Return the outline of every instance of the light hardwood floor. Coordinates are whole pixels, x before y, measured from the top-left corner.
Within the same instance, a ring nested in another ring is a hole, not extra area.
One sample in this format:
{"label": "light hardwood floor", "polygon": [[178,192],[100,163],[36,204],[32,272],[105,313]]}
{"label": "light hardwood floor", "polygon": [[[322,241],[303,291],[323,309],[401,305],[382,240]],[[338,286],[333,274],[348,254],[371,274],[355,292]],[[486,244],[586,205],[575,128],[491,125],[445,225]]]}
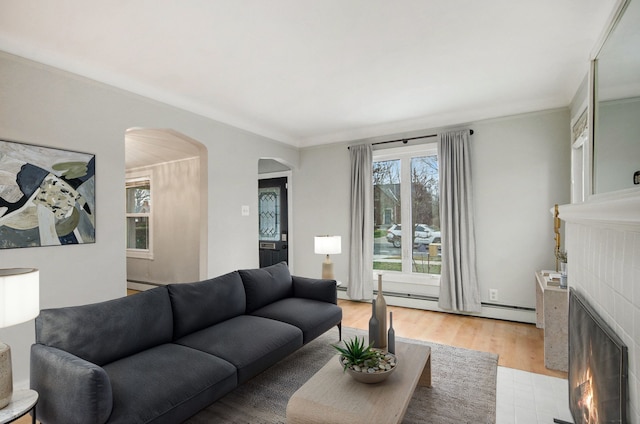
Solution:
{"label": "light hardwood floor", "polygon": [[[495,353],[499,355],[499,365],[502,366],[566,379],[568,373],[546,369],[544,365],[544,354],[543,331],[532,324],[528,324],[459,315],[392,306],[388,306],[388,310],[393,312],[393,319],[396,336],[450,345],[470,349]],[[339,304],[343,309],[343,326],[367,330],[371,311],[371,303],[339,300]],[[26,416],[15,422],[19,424],[31,424],[31,418]],[[129,290],[127,294],[133,294],[137,291]]]}
{"label": "light hardwood floor", "polygon": [[[427,341],[475,350],[497,353],[499,357],[499,365],[502,366],[566,379],[568,373],[546,369],[544,365],[544,351],[543,330],[539,329],[533,324],[528,324],[414,309],[392,306],[388,306],[388,310],[393,312],[393,320],[396,337],[402,337]],[[339,300],[339,304],[343,309],[343,326],[368,330],[368,322],[371,315],[371,303]]]}

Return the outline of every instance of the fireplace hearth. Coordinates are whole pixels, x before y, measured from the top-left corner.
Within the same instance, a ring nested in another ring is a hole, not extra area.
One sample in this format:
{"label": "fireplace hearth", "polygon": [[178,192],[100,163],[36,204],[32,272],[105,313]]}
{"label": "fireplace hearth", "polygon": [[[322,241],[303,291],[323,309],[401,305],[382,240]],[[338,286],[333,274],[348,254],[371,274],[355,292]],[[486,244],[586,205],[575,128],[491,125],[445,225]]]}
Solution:
{"label": "fireplace hearth", "polygon": [[576,289],[571,288],[569,299],[569,406],[575,424],[628,423],[628,378],[627,347],[615,332],[607,324]]}

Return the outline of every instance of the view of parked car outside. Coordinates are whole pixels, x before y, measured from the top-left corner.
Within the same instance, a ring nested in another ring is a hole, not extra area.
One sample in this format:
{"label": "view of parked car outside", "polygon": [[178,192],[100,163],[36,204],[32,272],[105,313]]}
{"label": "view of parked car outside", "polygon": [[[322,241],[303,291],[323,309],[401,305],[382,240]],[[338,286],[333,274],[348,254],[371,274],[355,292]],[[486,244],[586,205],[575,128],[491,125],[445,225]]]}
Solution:
{"label": "view of parked car outside", "polygon": [[[424,273],[439,274],[441,262],[441,232],[424,224],[416,224],[414,227],[414,234],[412,247],[413,261],[413,272]],[[374,241],[374,269],[393,271],[401,271],[402,224],[392,224],[386,231],[377,229]],[[433,244],[436,250],[428,248]]]}

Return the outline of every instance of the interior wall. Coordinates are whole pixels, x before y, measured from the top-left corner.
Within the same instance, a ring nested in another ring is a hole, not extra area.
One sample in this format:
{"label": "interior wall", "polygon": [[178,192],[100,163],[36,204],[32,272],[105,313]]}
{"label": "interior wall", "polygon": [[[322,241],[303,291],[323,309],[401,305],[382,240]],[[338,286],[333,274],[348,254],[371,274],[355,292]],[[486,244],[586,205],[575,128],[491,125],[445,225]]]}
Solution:
{"label": "interior wall", "polygon": [[[570,150],[569,109],[559,109],[475,122],[467,125],[475,131],[471,139],[476,228],[478,275],[482,300],[487,303],[489,288],[498,289],[498,304],[535,309],[534,271],[555,266],[552,215],[548,212],[556,203],[561,204],[569,202]],[[349,156],[346,143],[302,149],[300,161],[301,165],[294,175],[296,182],[295,193],[297,260],[297,270],[300,275],[320,276],[322,258],[313,253],[313,236],[319,234],[334,234],[343,236],[343,254],[332,256],[336,278],[348,284],[350,177]],[[424,130],[421,134],[436,134],[439,130]],[[397,139],[398,135],[390,135],[385,139]],[[531,313],[532,323],[536,317]]]}
{"label": "interior wall", "polygon": [[564,204],[570,202],[570,148],[569,109],[560,109],[479,122],[471,125],[477,132],[472,137],[472,160],[474,184],[474,203],[476,214],[477,265],[482,302],[489,302],[489,289],[498,289],[498,301],[492,303],[531,308],[535,308],[535,271],[542,269],[555,269],[553,217],[550,211],[555,204]]}
{"label": "interior wall", "polygon": [[[208,251],[207,261],[209,277],[241,268],[258,267],[257,234],[257,216],[253,212],[248,216],[241,216],[241,205],[249,205],[251,211],[257,211],[257,162],[262,157],[278,157],[295,166],[299,156],[296,148],[127,92],[81,77],[5,53],[0,53],[0,138],[96,154],[96,244],[4,250],[0,256],[0,268],[35,267],[40,270],[41,309],[90,303],[123,296],[126,292],[125,224],[125,197],[124,136],[128,128],[171,128],[202,143],[208,149]],[[29,347],[34,340],[33,322],[0,330],[0,340],[12,346],[14,380],[18,387],[28,385]]]}
{"label": "interior wall", "polygon": [[322,274],[322,266],[325,256],[314,254],[314,237],[318,235],[338,235],[342,237],[342,254],[331,255],[336,280],[347,283],[349,261],[348,257],[350,212],[350,165],[347,144],[334,144],[301,149],[300,167],[292,172],[295,183],[293,187],[293,208],[295,212],[293,219],[294,232],[292,234],[296,249],[296,274],[307,277],[320,278]]}
{"label": "interior wall", "polygon": [[150,175],[152,187],[152,220],[154,228],[152,242],[153,259],[127,257],[127,280],[161,285],[171,283],[199,281],[200,257],[200,232],[200,158],[191,158],[128,171],[125,177],[132,178]]}

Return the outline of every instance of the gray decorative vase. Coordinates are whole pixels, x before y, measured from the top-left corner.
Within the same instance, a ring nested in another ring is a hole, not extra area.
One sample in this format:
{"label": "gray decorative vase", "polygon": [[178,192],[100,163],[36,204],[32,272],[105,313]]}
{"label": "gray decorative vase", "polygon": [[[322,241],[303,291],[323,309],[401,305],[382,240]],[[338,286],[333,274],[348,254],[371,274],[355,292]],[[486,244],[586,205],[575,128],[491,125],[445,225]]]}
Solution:
{"label": "gray decorative vase", "polygon": [[390,322],[388,333],[388,338],[387,351],[390,353],[395,354],[395,331],[393,328],[393,323],[392,312],[389,312],[389,324]]}
{"label": "gray decorative vase", "polygon": [[378,338],[378,344],[374,345],[374,347],[382,349],[387,349],[387,307],[386,302],[383,296],[382,285],[382,274],[378,274],[378,289],[375,306],[375,314],[379,325],[378,329],[379,333]]}
{"label": "gray decorative vase", "polygon": [[379,340],[379,323],[376,316],[376,301],[374,298],[372,301],[372,315],[369,321],[369,344],[372,345],[373,343],[373,347],[377,347]]}

